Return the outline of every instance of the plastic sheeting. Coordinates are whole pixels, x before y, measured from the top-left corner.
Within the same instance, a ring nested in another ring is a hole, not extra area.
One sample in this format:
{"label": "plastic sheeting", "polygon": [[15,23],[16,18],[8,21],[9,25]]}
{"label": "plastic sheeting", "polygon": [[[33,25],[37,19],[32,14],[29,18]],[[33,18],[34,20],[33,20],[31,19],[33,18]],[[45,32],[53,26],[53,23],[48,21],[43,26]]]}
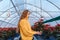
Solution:
{"label": "plastic sheeting", "polygon": [[[5,27],[7,25],[8,26],[12,26],[10,25],[15,26],[17,26],[19,18],[20,18],[21,14],[21,12],[25,9],[31,10],[30,11],[31,13],[29,17],[29,23],[30,21],[31,25],[35,25],[33,24],[40,19],[42,15],[44,17],[44,21],[52,19],[56,17],[60,16],[60,5],[59,7],[60,3],[59,5],[60,1],[60,0],[2,0],[0,3],[0,22],[3,21],[5,21],[1,24],[3,25],[0,24],[0,28],[2,26]],[[60,20],[55,21],[51,22],[46,22],[49,24],[53,26],[59,23],[60,23]],[[9,23],[8,24],[3,23],[5,22]],[[15,25],[12,25],[13,24]]]}

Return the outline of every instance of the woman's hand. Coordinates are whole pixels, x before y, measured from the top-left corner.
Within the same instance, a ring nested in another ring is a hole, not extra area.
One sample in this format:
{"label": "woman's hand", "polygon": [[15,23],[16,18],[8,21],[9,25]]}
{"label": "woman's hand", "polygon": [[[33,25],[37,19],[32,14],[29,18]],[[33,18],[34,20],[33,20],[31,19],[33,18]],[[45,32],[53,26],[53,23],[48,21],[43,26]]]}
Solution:
{"label": "woman's hand", "polygon": [[42,33],[42,31],[38,32],[40,31],[37,31],[36,34],[41,35]]}
{"label": "woman's hand", "polygon": [[19,29],[17,27],[16,32],[17,33],[19,33]]}

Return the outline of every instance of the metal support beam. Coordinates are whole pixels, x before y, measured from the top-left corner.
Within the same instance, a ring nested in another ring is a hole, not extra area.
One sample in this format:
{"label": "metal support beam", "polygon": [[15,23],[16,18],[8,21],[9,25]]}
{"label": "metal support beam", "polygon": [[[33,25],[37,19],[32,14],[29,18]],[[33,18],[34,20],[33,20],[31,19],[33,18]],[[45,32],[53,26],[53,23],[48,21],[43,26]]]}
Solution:
{"label": "metal support beam", "polygon": [[13,6],[18,14],[19,17],[20,15],[20,14],[16,8],[16,7],[13,2],[14,1],[10,0]]}
{"label": "metal support beam", "polygon": [[[28,3],[25,4],[27,4],[35,7],[40,9],[46,13],[52,18],[53,18],[48,12],[41,8],[32,4]],[[55,22],[57,23],[56,20]]]}
{"label": "metal support beam", "polygon": [[7,22],[0,20],[2,22],[9,23],[7,24],[16,25],[8,22]]}
{"label": "metal support beam", "polygon": [[60,8],[56,5],[50,1],[48,0],[47,1],[53,5],[60,10]]}

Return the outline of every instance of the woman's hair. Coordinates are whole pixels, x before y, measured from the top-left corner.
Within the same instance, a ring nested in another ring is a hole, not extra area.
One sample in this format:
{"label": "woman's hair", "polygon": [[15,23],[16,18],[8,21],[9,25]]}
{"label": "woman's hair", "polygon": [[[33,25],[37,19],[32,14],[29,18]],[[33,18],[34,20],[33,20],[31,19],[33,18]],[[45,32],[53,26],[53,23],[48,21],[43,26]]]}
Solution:
{"label": "woman's hair", "polygon": [[29,11],[30,10],[24,10],[20,18],[20,20],[25,18],[27,15]]}
{"label": "woman's hair", "polygon": [[20,30],[19,26],[21,26],[19,24],[21,19],[24,19],[27,15],[29,11],[30,10],[25,10],[23,11],[18,23],[18,29]]}
{"label": "woman's hair", "polygon": [[25,10],[23,11],[18,23],[19,25],[20,20],[26,18],[28,13],[29,12],[31,12],[29,10]]}

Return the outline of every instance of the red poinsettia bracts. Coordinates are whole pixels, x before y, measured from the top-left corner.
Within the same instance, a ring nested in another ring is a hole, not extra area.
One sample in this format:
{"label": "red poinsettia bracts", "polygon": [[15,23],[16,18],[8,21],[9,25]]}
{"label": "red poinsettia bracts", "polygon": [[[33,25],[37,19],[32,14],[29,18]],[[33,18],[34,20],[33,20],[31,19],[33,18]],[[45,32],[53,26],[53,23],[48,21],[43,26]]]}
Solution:
{"label": "red poinsettia bracts", "polygon": [[0,32],[3,31],[15,30],[17,29],[15,28],[0,28]]}

